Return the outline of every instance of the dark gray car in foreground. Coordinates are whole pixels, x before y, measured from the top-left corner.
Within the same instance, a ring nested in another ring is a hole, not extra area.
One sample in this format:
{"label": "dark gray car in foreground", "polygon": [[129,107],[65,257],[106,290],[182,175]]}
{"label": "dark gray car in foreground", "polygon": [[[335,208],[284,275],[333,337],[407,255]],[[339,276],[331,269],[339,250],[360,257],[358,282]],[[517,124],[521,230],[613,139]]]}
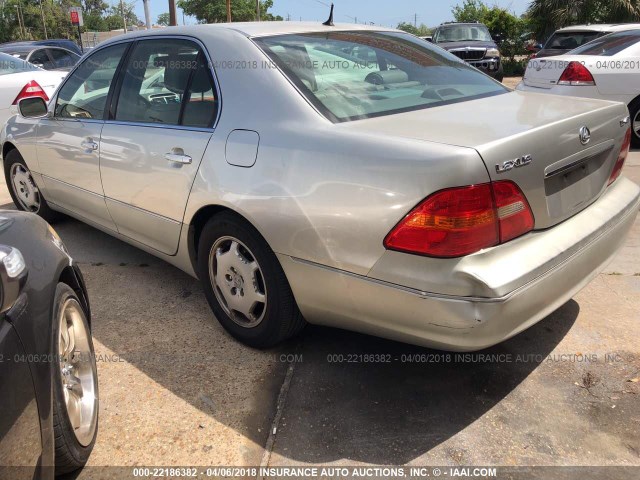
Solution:
{"label": "dark gray car in foreground", "polygon": [[90,307],[82,274],[69,255],[55,231],[42,218],[30,213],[0,210],[0,479],[40,478],[47,479],[77,469],[86,463],[95,442],[98,418],[98,390],[95,358],[90,331]]}

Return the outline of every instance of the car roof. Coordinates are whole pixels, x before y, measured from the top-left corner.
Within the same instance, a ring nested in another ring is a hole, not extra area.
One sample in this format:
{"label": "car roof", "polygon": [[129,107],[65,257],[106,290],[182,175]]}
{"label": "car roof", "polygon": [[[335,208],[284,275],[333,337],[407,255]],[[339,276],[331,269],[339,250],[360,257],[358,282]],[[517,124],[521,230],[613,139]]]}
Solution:
{"label": "car roof", "polygon": [[[264,21],[266,22],[247,22],[204,24],[184,26],[176,26],[159,29],[154,29],[150,31],[142,30],[127,33],[128,38],[171,34],[176,35],[193,35],[199,32],[204,33],[222,30],[235,31],[247,37],[254,37],[289,34],[320,33],[342,31],[385,31],[400,32],[400,30],[379,26],[371,26],[356,24],[336,24],[330,27],[317,22]],[[118,36],[105,41],[101,45],[120,40],[122,36]]]}
{"label": "car roof", "polygon": [[599,32],[614,32],[635,29],[640,29],[640,23],[624,23],[622,24],[602,24],[580,25],[576,25],[562,28],[557,30],[556,32],[588,31]]}

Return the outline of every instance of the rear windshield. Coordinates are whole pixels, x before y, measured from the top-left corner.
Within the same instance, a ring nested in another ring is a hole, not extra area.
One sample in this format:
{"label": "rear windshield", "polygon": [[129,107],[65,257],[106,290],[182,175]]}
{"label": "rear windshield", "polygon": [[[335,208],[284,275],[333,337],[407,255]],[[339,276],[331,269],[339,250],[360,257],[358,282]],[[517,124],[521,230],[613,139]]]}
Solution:
{"label": "rear windshield", "polygon": [[40,70],[39,68],[21,59],[9,54],[4,53],[0,53],[0,75],[4,75],[23,72],[28,71],[36,70]]}
{"label": "rear windshield", "polygon": [[572,51],[572,55],[612,56],[634,45],[640,41],[640,30],[633,30],[620,32],[601,37],[586,44]]}
{"label": "rear windshield", "polygon": [[552,49],[571,50],[581,46],[605,34],[604,32],[597,32],[589,31],[585,32],[575,31],[569,32],[557,32],[552,35],[544,46],[545,49]]}
{"label": "rear windshield", "polygon": [[271,59],[312,103],[328,118],[335,122],[354,120],[432,107],[506,93],[506,88],[447,52],[411,35],[393,32],[344,32],[297,34],[258,38],[254,39]]}

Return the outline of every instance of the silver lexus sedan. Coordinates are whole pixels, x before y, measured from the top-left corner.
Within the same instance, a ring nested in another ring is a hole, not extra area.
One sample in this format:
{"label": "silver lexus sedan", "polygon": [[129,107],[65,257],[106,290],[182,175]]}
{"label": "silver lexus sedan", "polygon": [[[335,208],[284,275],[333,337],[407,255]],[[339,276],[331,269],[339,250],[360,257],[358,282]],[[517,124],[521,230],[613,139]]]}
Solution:
{"label": "silver lexus sedan", "polygon": [[629,150],[630,120],[625,104],[512,91],[439,48],[397,30],[355,25],[326,26],[319,23],[266,22],[175,27],[119,36],[93,50],[67,77],[47,106],[38,98],[23,100],[0,136],[5,175],[16,206],[52,221],[61,211],[152,253],[200,279],[216,319],[238,340],[255,347],[269,347],[299,332],[306,322],[348,329],[441,349],[467,351],[489,347],[529,327],[569,300],[607,264],[625,239],[640,207],[640,188],[620,174]]}

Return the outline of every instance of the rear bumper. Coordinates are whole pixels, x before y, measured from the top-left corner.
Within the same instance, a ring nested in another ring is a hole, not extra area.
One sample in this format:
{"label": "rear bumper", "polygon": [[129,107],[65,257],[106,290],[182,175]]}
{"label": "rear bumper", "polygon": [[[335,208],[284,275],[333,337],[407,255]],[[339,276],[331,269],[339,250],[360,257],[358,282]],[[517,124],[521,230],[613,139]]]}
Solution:
{"label": "rear bumper", "polygon": [[[406,266],[404,274],[405,282],[398,282],[399,275],[385,277],[377,264],[368,277],[342,271],[282,255],[278,256],[292,286],[294,294],[304,316],[312,323],[338,327],[444,350],[471,351],[489,347],[513,336],[534,324],[568,301],[607,265],[623,243],[638,213],[640,206],[640,188],[625,178],[620,178],[597,202],[565,222],[545,231],[536,232],[504,245],[461,259],[456,264],[444,263],[449,269],[454,264],[457,271],[438,271],[443,286],[436,291],[411,285],[410,278],[421,279],[419,257],[399,254],[409,258],[416,267]],[[453,279],[459,282],[467,279],[469,292],[493,292],[493,295],[447,295],[447,283]]]}

